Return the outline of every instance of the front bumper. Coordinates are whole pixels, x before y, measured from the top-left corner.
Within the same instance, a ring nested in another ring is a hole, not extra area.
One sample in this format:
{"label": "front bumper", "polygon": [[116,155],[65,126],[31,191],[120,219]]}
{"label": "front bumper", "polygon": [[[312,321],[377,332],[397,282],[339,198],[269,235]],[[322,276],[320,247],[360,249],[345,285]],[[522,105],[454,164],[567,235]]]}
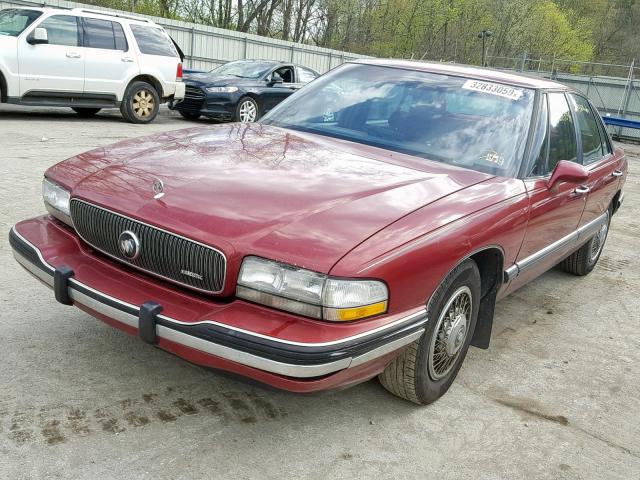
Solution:
{"label": "front bumper", "polygon": [[235,114],[236,107],[238,102],[242,96],[239,92],[233,93],[211,93],[203,92],[203,97],[194,97],[187,95],[183,100],[169,103],[169,108],[173,110],[202,115],[211,118],[221,120],[232,120]]}
{"label": "front bumper", "polygon": [[[137,274],[121,271],[115,266],[108,268],[100,266],[109,260],[97,259],[91,263],[91,256],[82,250],[74,234],[46,217],[30,221],[21,234],[20,223],[12,229],[9,236],[15,258],[26,269],[44,283],[54,289],[56,298],[63,303],[72,304],[113,325],[134,334],[138,333],[145,340],[195,363],[235,372],[278,387],[294,391],[310,391],[336,387],[364,380],[377,374],[401,349],[421,336],[426,322],[426,311],[415,309],[384,324],[374,323],[373,328],[326,341],[317,342],[297,341],[259,333],[212,318],[194,318],[191,314],[177,319],[179,310],[172,306],[170,296],[147,287],[149,299],[163,298],[167,309],[159,313],[149,313],[148,302],[131,302],[100,290],[100,285],[92,284],[88,279],[101,279],[103,287],[109,283],[123,282],[120,277],[128,276],[126,283],[132,292],[144,290],[147,279],[136,281]],[[218,315],[222,319],[231,320],[233,309],[228,308]],[[39,243],[49,241],[56,245],[53,249],[47,244]],[[196,309],[196,304],[187,306]]]}

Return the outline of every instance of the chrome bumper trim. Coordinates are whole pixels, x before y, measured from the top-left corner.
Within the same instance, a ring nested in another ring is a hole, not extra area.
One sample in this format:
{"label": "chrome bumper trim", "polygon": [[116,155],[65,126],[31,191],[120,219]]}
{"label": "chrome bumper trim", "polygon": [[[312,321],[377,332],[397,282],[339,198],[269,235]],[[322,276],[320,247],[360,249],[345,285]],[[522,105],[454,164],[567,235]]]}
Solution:
{"label": "chrome bumper trim", "polygon": [[[259,334],[208,320],[196,323],[183,322],[164,315],[159,315],[158,319],[178,325],[195,325],[208,324],[220,326],[262,339],[302,348],[327,347],[336,346],[382,333],[389,329],[403,325],[420,327],[410,333],[359,355],[324,363],[307,365],[281,362],[219,344],[161,325],[156,325],[158,335],[166,340],[254,368],[281,375],[298,378],[309,378],[322,376],[357,366],[397,350],[419,338],[425,332],[426,310],[421,309],[387,325],[353,336],[330,342],[308,343],[294,342]],[[72,278],[69,281],[69,295],[72,300],[97,312],[131,327],[138,328],[140,319],[133,313],[139,311],[139,307],[105,294]],[[36,251],[44,270],[14,249],[14,257],[21,265],[39,279],[53,288],[53,274],[55,269],[45,261],[39,249],[32,244],[13,228],[13,232],[27,245]],[[105,301],[91,297],[80,290],[89,291]],[[107,303],[120,304],[126,312]]]}

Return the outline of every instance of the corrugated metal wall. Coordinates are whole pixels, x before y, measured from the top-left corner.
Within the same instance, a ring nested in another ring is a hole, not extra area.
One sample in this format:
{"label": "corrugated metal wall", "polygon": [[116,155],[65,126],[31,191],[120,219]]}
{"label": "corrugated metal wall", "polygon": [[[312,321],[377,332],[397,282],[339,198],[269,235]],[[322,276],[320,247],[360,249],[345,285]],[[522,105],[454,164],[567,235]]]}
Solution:
{"label": "corrugated metal wall", "polygon": [[[202,25],[156,17],[146,17],[163,26],[179,45],[185,54],[185,67],[195,69],[208,70],[227,61],[241,59],[268,59],[294,62],[314,69],[321,73],[325,72],[347,60],[365,57],[360,55],[303,44],[285,41]],[[46,4],[51,7],[100,9],[89,5],[61,0],[47,0]],[[0,9],[19,6],[42,6],[42,2],[23,0],[0,0]]]}

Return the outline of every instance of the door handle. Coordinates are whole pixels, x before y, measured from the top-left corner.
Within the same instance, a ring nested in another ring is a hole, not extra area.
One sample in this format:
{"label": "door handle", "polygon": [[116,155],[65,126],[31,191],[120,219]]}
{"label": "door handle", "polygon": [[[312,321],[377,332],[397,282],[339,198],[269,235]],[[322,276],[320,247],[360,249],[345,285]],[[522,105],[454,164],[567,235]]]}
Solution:
{"label": "door handle", "polygon": [[614,177],[619,177],[623,175],[623,172],[619,170],[614,170],[611,175]]}
{"label": "door handle", "polygon": [[121,61],[124,62],[134,62],[134,59],[131,57],[127,56],[123,56],[122,58],[121,56]]}
{"label": "door handle", "polygon": [[66,53],[66,57],[71,58],[81,58],[81,54],[79,52],[75,52],[71,51]]}
{"label": "door handle", "polygon": [[587,194],[590,190],[591,189],[587,186],[584,186],[584,185],[575,189],[574,192],[581,195],[583,194]]}

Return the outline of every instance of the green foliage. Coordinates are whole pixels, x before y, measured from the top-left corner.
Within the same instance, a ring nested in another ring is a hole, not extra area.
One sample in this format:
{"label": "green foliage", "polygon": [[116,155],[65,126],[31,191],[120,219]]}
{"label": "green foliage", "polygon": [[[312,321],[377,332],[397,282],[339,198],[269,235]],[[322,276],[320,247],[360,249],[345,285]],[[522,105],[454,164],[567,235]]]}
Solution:
{"label": "green foliage", "polygon": [[[515,61],[526,52],[531,59],[609,60],[640,55],[640,34],[633,21],[640,13],[640,0],[136,0],[135,12],[191,21],[360,53],[378,56],[479,63],[482,56],[482,43],[477,33],[488,29],[493,33],[485,42],[490,63]],[[133,0],[93,0],[94,4],[131,11]]]}

